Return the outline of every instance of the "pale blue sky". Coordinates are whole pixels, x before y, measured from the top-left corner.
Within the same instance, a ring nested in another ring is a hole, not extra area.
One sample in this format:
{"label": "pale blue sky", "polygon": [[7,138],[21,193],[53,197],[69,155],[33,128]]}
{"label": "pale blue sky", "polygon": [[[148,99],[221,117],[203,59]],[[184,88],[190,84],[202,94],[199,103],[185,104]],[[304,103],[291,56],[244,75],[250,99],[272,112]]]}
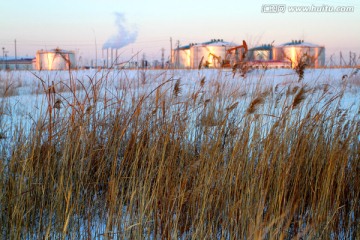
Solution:
{"label": "pale blue sky", "polygon": [[[240,0],[208,1],[198,0],[194,1],[186,0],[179,1],[165,0],[155,0],[151,1],[141,0],[35,0],[2,0],[0,4],[0,48],[5,47],[10,56],[14,55],[14,39],[17,39],[18,55],[34,56],[38,49],[51,49],[57,47],[69,50],[75,50],[85,59],[95,58],[95,37],[97,42],[98,56],[101,57],[102,45],[113,35],[118,31],[115,25],[115,12],[124,13],[126,20],[126,24],[129,31],[137,31],[138,35],[135,42],[119,50],[124,58],[130,57],[132,53],[140,51],[145,54],[149,60],[160,59],[161,50],[164,46],[166,58],[170,53],[170,36],[173,40],[173,46],[178,39],[181,45],[185,45],[191,42],[202,42],[214,38],[219,38],[240,44],[244,38],[250,46],[275,41],[275,45],[290,41],[294,39],[300,39],[325,46],[327,56],[340,51],[346,52],[353,51],[360,55],[360,5],[358,0],[343,1],[339,0],[250,0],[246,1]],[[302,6],[321,5],[325,4],[331,6],[354,6],[356,11],[349,13],[291,13],[287,11],[283,13],[261,13],[262,5],[272,3]]]}

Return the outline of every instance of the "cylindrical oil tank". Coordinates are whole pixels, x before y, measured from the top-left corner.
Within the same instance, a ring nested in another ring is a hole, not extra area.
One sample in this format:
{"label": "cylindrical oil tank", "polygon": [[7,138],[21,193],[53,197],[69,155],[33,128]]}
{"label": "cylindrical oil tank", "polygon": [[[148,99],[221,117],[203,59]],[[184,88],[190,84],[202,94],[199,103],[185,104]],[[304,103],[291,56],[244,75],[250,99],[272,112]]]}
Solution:
{"label": "cylindrical oil tank", "polygon": [[273,55],[275,60],[283,61],[287,61],[291,62],[292,69],[299,65],[300,60],[306,63],[309,67],[317,68],[325,65],[325,48],[322,46],[302,41],[304,40],[300,40],[293,41],[274,47],[273,51]]}
{"label": "cylindrical oil tank", "polygon": [[196,44],[190,47],[190,53],[191,58],[190,63],[192,68],[197,68],[201,65],[209,68],[216,68],[221,67],[226,57],[226,51],[236,45],[219,39],[217,40],[214,39],[210,41],[200,44]]}
{"label": "cylindrical oil tank", "polygon": [[249,49],[247,54],[248,60],[253,61],[268,61],[273,60],[273,52],[272,48],[273,48],[271,44],[265,44],[263,45]]}
{"label": "cylindrical oil tank", "polygon": [[173,50],[172,58],[173,56],[172,62],[174,67],[177,68],[190,68],[190,46],[192,46],[192,44],[190,44],[185,46],[179,47]]}
{"label": "cylindrical oil tank", "polygon": [[65,70],[72,69],[76,68],[75,53],[72,51],[68,51],[57,48],[58,49],[48,50],[41,50],[37,51],[36,56],[36,69],[39,70]]}

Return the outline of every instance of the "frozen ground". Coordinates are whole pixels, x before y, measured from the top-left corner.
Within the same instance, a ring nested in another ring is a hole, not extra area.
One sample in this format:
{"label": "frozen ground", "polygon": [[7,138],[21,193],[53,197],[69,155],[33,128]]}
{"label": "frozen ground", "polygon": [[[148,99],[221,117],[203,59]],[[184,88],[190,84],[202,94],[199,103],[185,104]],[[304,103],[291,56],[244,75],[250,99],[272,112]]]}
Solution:
{"label": "frozen ground", "polygon": [[[8,136],[17,127],[28,128],[47,110],[49,101],[48,95],[44,94],[48,87],[54,84],[56,90],[55,97],[62,100],[62,108],[58,114],[63,115],[67,110],[76,97],[85,109],[91,105],[89,99],[98,98],[97,108],[101,109],[101,103],[114,104],[121,102],[123,106],[143,96],[154,95],[154,90],[160,86],[162,91],[170,93],[176,81],[180,83],[181,90],[178,101],[188,101],[196,91],[202,101],[213,100],[218,88],[223,98],[220,102],[226,106],[236,102],[244,103],[238,105],[239,111],[243,111],[253,98],[255,94],[267,92],[271,101],[278,103],[269,105],[265,113],[275,115],[286,107],[286,93],[290,91],[296,92],[300,88],[308,89],[307,97],[305,102],[310,105],[316,105],[321,108],[323,104],[334,97],[338,97],[341,109],[348,109],[349,113],[356,115],[359,109],[360,71],[356,69],[309,69],[305,71],[304,79],[300,81],[298,75],[290,69],[253,70],[244,78],[238,74],[234,76],[231,70],[213,70],[206,69],[202,70],[105,70],[97,71],[93,70],[65,71],[20,71],[0,72],[0,134]],[[95,92],[93,91],[95,86],[98,96],[89,96]],[[205,84],[201,87],[201,79],[205,79]]]}

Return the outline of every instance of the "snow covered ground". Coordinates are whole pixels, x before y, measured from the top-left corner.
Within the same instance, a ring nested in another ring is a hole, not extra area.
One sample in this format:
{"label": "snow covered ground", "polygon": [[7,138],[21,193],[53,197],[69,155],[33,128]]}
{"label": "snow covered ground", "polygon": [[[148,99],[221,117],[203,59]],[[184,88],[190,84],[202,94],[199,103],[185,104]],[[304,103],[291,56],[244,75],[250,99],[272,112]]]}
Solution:
{"label": "snow covered ground", "polygon": [[[267,114],[276,115],[284,109],[284,105],[289,104],[286,94],[290,92],[294,94],[301,88],[307,89],[307,97],[303,104],[316,105],[320,108],[328,101],[338,95],[340,109],[346,109],[353,115],[357,115],[359,110],[360,84],[360,71],[356,69],[305,69],[304,79],[300,81],[296,73],[290,69],[253,70],[244,78],[238,74],[234,76],[230,69],[219,70],[215,69],[193,70],[103,70],[99,71],[93,70],[65,71],[0,71],[0,134],[8,136],[17,127],[28,128],[41,116],[46,112],[49,102],[48,95],[44,93],[53,83],[56,90],[56,99],[62,99],[61,115],[68,110],[75,96],[85,109],[91,105],[90,99],[96,96],[88,96],[94,93],[94,87],[96,87],[98,102],[97,108],[101,108],[101,102],[108,104],[117,104],[120,100],[124,106],[143,96],[155,95],[155,90],[161,85],[161,90],[170,94],[174,85],[178,80],[181,90],[178,97],[178,101],[189,101],[194,93],[198,93],[200,101],[212,100],[216,98],[221,100],[217,101],[216,106],[225,108],[234,103],[243,103],[237,105],[238,111],[244,111],[256,94],[267,92],[269,106],[264,108]],[[201,87],[201,79],[206,80]]]}

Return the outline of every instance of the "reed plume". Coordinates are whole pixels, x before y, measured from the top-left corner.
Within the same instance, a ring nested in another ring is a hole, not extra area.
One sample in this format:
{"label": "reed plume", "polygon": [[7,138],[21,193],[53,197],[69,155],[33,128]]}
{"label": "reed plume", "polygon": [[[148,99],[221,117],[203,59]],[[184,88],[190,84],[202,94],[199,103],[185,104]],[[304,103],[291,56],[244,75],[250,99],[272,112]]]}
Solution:
{"label": "reed plume", "polygon": [[246,114],[251,114],[255,112],[257,110],[258,106],[262,104],[264,102],[264,98],[260,96],[259,96],[255,98],[254,98],[249,105],[246,111],[248,113]]}
{"label": "reed plume", "polygon": [[301,87],[298,91],[294,98],[291,106],[293,107],[291,108],[295,108],[306,98],[305,94],[306,92],[304,88],[305,87]]}

